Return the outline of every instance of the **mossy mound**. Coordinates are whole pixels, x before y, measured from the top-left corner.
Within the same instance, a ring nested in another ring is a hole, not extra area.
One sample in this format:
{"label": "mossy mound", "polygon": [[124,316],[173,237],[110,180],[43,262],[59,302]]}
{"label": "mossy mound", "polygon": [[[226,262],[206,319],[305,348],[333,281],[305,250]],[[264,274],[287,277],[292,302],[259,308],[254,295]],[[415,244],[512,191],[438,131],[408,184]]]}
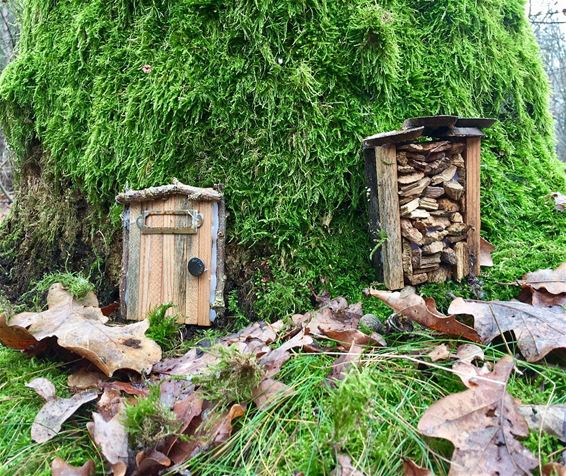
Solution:
{"label": "mossy mound", "polygon": [[[107,215],[117,230],[120,220],[112,198],[127,185],[134,188],[169,182],[173,176],[199,187],[224,182],[230,215],[229,240],[238,246],[250,272],[241,273],[259,299],[254,307],[262,315],[283,313],[304,306],[309,284],[354,296],[375,276],[369,263],[361,137],[396,127],[405,117],[443,113],[499,118],[483,147],[483,234],[497,246],[496,265],[488,282],[512,280],[525,271],[557,264],[566,257],[566,214],[557,215],[546,195],[553,190],[565,190],[564,174],[553,154],[552,124],[547,108],[547,83],[532,33],[524,15],[524,0],[448,0],[318,1],[274,0],[223,2],[216,0],[59,0],[26,0],[18,55],[1,76],[0,91],[2,122],[23,166],[31,159],[55,181],[65,180],[73,190],[84,193],[92,210]],[[30,156],[31,145],[39,143],[45,152],[39,157]],[[230,270],[236,276],[241,259]],[[64,234],[64,225],[59,224],[58,235]]]}

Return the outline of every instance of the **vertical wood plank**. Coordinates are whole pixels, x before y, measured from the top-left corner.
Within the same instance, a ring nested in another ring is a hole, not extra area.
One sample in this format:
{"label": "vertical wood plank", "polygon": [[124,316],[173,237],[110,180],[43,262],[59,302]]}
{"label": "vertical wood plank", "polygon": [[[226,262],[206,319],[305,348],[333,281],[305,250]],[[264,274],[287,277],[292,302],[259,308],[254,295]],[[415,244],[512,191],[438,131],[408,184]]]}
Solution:
{"label": "vertical wood plank", "polygon": [[[175,235],[174,240],[174,257],[173,282],[173,299],[177,306],[177,311],[179,314],[178,323],[186,323],[187,319],[187,307],[186,303],[188,271],[187,267],[188,259],[187,253],[190,245],[186,242],[193,239],[190,235]],[[186,196],[177,195],[177,206],[179,210],[186,210],[190,207]],[[176,226],[181,227],[185,227],[189,226],[191,219],[186,216],[178,216],[176,222]]]}
{"label": "vertical wood plank", "polygon": [[[174,292],[175,286],[176,269],[177,265],[175,261],[175,239],[176,235],[171,233],[162,235],[162,265],[161,288],[161,303],[172,303],[174,307],[167,311],[167,315],[180,314],[180,309],[178,308],[179,300]],[[180,201],[178,196],[172,196],[167,199],[164,204],[164,210],[173,211],[180,209]],[[177,226],[178,215],[165,215],[163,218],[163,226],[172,228]]]}
{"label": "vertical wood plank", "polygon": [[383,264],[381,247],[378,246],[380,238],[381,225],[379,213],[378,194],[375,157],[375,147],[366,147],[363,151],[364,155],[366,183],[366,194],[368,210],[368,224],[371,248],[370,250],[370,258],[377,273],[377,279],[383,282]]}
{"label": "vertical wood plank", "polygon": [[198,233],[198,242],[199,256],[205,264],[206,270],[198,279],[198,300],[197,323],[201,326],[210,326],[210,281],[211,269],[210,271],[212,252],[212,239],[211,235],[212,229],[212,218],[213,208],[211,202],[200,202],[199,205],[201,213],[203,216],[203,222]]}
{"label": "vertical wood plank", "polygon": [[[199,257],[199,248],[198,244],[202,227],[198,231],[196,235],[186,235],[183,237],[184,247],[184,260],[183,264],[185,271],[185,281],[179,283],[179,290],[184,286],[185,292],[185,324],[198,324],[198,310],[199,288],[199,281],[201,278],[192,276],[188,271],[188,261],[193,257]],[[186,200],[186,208],[197,211],[200,211],[201,202],[190,201]]]}
{"label": "vertical wood plank", "polygon": [[129,229],[128,236],[128,259],[126,273],[126,282],[124,288],[124,296],[121,298],[126,300],[126,319],[131,320],[138,320],[139,294],[140,258],[140,249],[141,233],[136,221],[141,212],[141,205],[138,203],[130,203],[129,208],[128,225]]}
{"label": "vertical wood plank", "polygon": [[379,217],[381,224],[381,229],[387,233],[387,239],[382,246],[382,255],[384,283],[388,289],[399,289],[404,287],[404,281],[402,259],[402,244],[400,222],[397,174],[396,145],[383,145],[375,148],[375,163],[377,180]]}
{"label": "vertical wood plank", "polygon": [[480,230],[481,226],[480,205],[480,167],[481,139],[476,137],[466,139],[466,203],[465,222],[473,227],[468,232],[469,274],[477,277],[480,273],[479,253],[480,247]]}
{"label": "vertical wood plank", "polygon": [[[136,316],[136,320],[143,320],[146,311],[148,299],[147,292],[147,283],[149,276],[149,262],[148,257],[150,253],[150,243],[149,236],[144,234],[140,234],[140,261],[139,272],[138,295],[138,304]],[[140,207],[140,213],[147,211],[151,206],[150,202],[141,202]]]}
{"label": "vertical wood plank", "polygon": [[[149,263],[149,269],[146,278],[146,289],[147,301],[145,311],[146,316],[151,310],[160,305],[163,304],[162,297],[163,254],[163,240],[165,235],[161,234],[150,234],[145,235],[149,244],[149,253],[145,258]],[[164,215],[156,215],[148,217],[148,224],[152,227],[164,227]],[[164,211],[166,206],[166,200],[160,199],[152,202],[152,211]]]}

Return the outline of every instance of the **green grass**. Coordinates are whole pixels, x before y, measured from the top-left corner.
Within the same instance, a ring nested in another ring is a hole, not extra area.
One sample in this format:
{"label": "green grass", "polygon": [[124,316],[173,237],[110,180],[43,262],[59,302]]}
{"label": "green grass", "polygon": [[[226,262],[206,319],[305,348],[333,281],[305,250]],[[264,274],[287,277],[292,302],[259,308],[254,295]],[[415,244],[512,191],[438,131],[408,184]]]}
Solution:
{"label": "green grass", "polygon": [[[409,457],[440,475],[446,474],[451,451],[449,442],[422,437],[416,430],[417,423],[428,406],[443,396],[466,389],[459,379],[451,373],[449,362],[440,362],[432,366],[424,355],[441,342],[448,342],[454,350],[460,342],[430,337],[428,332],[416,332],[408,342],[403,335],[389,336],[389,347],[365,354],[360,366],[349,373],[347,378],[334,389],[325,382],[335,355],[297,354],[285,364],[277,377],[294,390],[293,395],[277,399],[261,412],[249,405],[246,415],[235,422],[235,432],[226,444],[210,452],[198,456],[184,466],[199,475],[251,475],[260,474],[287,475],[300,470],[307,476],[326,475],[334,468],[337,451],[346,452],[366,474],[390,476],[401,474],[402,457]],[[54,382],[61,397],[67,394],[66,379],[69,369],[51,361],[28,357],[13,351],[0,348],[0,410],[5,430],[0,436],[0,475],[49,475],[49,463],[56,455],[80,465],[88,458],[95,459],[99,473],[103,474],[101,460],[89,439],[85,426],[94,405],[85,406],[63,426],[63,432],[50,442],[40,445],[30,442],[30,425],[43,402],[25,383],[38,376],[48,377]],[[512,374],[508,391],[525,404],[566,404],[566,378],[562,369],[545,364],[533,364],[517,361],[520,373]],[[147,438],[162,432],[174,431],[165,411],[158,411],[156,392],[153,398],[141,399],[127,411],[133,442],[138,445],[140,434]],[[564,446],[556,438],[534,431],[524,443],[543,463],[556,460]],[[493,362],[503,355],[504,346],[485,346],[487,359]]]}
{"label": "green grass", "polygon": [[92,444],[85,425],[90,419],[90,414],[94,408],[94,403],[86,404],[63,425],[61,433],[46,443],[38,444],[31,441],[31,425],[37,413],[43,404],[43,400],[31,389],[24,387],[26,383],[37,377],[46,377],[55,384],[58,396],[69,396],[66,384],[68,369],[55,362],[29,357],[18,352],[0,347],[0,410],[2,430],[0,434],[0,476],[47,476],[51,475],[50,464],[57,455],[74,465],[81,465],[88,459],[95,460],[99,472],[103,466],[102,460]]}
{"label": "green grass", "polygon": [[[402,457],[409,457],[440,475],[446,474],[452,446],[446,442],[424,438],[416,430],[417,423],[428,406],[445,395],[466,389],[459,379],[451,373],[447,363],[440,363],[431,368],[423,364],[430,361],[417,355],[427,352],[440,342],[422,335],[414,341],[368,354],[359,369],[351,372],[346,380],[335,389],[328,387],[325,380],[332,362],[331,355],[297,355],[284,366],[278,378],[295,389],[294,395],[274,402],[263,412],[251,408],[237,425],[238,430],[226,445],[211,453],[199,456],[185,466],[201,475],[293,474],[294,470],[309,475],[328,475],[335,465],[335,454],[338,449],[351,455],[357,466],[372,475],[397,475],[402,473]],[[513,375],[509,385],[509,393],[527,403],[555,404],[564,402],[566,379],[561,369],[518,362],[521,371],[529,370],[531,377]],[[556,438],[533,432],[526,442],[527,447],[544,462],[550,461],[563,446]],[[495,348],[487,348],[488,355],[499,358],[503,354]],[[424,363],[417,366],[415,359]]]}

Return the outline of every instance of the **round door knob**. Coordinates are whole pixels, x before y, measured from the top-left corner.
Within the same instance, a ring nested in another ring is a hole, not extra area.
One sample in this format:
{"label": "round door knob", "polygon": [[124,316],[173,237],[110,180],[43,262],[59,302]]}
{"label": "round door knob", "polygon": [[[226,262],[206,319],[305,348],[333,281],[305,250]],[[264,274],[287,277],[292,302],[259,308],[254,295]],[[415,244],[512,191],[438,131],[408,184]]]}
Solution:
{"label": "round door knob", "polygon": [[200,276],[201,275],[205,272],[205,265],[203,261],[199,258],[197,257],[192,257],[188,262],[188,270],[190,274],[196,277]]}

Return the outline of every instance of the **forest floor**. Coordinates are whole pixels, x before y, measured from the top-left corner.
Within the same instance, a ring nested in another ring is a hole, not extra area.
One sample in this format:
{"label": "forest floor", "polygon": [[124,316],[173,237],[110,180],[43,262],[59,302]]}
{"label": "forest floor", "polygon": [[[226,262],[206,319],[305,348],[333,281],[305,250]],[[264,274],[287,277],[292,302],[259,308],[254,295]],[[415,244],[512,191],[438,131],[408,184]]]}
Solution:
{"label": "forest floor", "polygon": [[[315,354],[295,351],[275,377],[292,390],[291,395],[281,395],[261,410],[249,404],[240,419],[235,420],[232,435],[222,444],[187,461],[181,467],[191,472],[163,474],[192,474],[215,475],[289,474],[322,475],[351,473],[333,473],[341,455],[347,455],[359,475],[403,475],[403,460],[408,458],[437,474],[447,474],[453,449],[448,441],[426,437],[417,428],[420,419],[431,405],[446,396],[467,389],[454,369],[454,356],[459,346],[470,341],[448,338],[440,333],[416,325],[386,334],[387,346],[368,348],[357,362],[335,382],[329,382],[336,358],[345,354],[331,341],[325,341]],[[79,467],[89,459],[95,462],[98,474],[108,474],[103,456],[92,442],[86,427],[95,408],[94,402],[84,405],[64,424],[61,432],[47,442],[34,444],[29,431],[44,401],[26,384],[37,377],[48,378],[55,386],[59,398],[73,395],[66,380],[82,361],[63,360],[52,353],[33,357],[2,347],[0,351],[0,414],[3,418],[0,436],[0,475],[49,475],[52,460],[57,456]],[[512,339],[480,345],[485,354],[485,362],[493,365],[508,353],[513,356],[516,369],[509,378],[506,390],[511,396],[525,404],[550,406],[566,404],[566,375],[561,367],[548,362],[528,363],[522,358]],[[149,331],[168,348],[164,357],[180,356],[199,345],[205,348],[221,336],[249,324],[241,314],[233,317],[231,329],[199,330],[188,340],[182,341],[178,336],[169,334],[169,341],[154,328]],[[546,463],[560,461],[564,446],[559,437],[540,431],[531,431],[522,444],[537,458],[539,469]],[[429,353],[442,344],[447,345],[452,356],[432,362]],[[373,306],[366,300],[367,306],[384,322],[391,313],[382,306]],[[280,339],[272,347],[285,341]]]}

